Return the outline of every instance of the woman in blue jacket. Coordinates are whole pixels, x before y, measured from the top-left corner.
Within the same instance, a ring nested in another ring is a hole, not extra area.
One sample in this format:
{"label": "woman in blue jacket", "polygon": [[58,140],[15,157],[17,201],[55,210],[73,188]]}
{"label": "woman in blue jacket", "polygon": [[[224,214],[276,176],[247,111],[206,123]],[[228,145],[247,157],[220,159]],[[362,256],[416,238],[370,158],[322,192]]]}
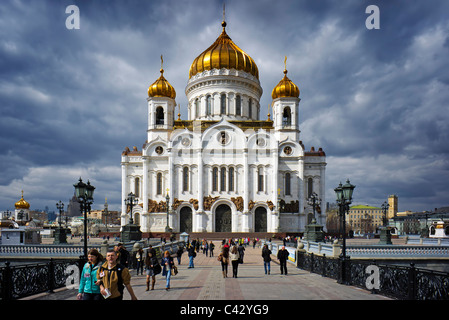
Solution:
{"label": "woman in blue jacket", "polygon": [[88,253],[88,262],[84,265],[80,279],[79,294],[78,292],[77,299],[80,300],[102,300],[102,296],[100,292],[100,287],[96,283],[98,278],[97,271],[100,267],[103,261],[103,256],[95,249],[91,249]]}
{"label": "woman in blue jacket", "polygon": [[166,290],[169,290],[170,288],[170,281],[172,269],[174,265],[174,263],[173,259],[170,255],[169,251],[165,251],[164,253],[164,257],[162,259],[161,264],[163,267],[162,275],[166,277]]}

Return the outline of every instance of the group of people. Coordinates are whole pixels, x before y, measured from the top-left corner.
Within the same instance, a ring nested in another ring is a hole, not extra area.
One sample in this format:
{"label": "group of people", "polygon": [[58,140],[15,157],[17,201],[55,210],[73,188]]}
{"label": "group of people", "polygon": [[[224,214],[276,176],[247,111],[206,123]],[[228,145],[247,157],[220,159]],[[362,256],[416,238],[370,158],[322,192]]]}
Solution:
{"label": "group of people", "polygon": [[[281,275],[287,275],[287,264],[289,253],[285,248],[283,245],[279,251],[278,249],[277,258],[279,260],[280,268]],[[271,255],[272,253],[267,244],[266,243],[263,247],[262,252],[262,257],[264,262],[264,266],[265,274],[266,274],[270,275],[271,269],[270,263],[271,261]]]}
{"label": "group of people", "polygon": [[237,278],[239,264],[243,263],[244,253],[245,249],[242,243],[236,243],[231,240],[229,241],[223,240],[220,246],[220,253],[217,258],[221,263],[223,278],[227,278],[228,268],[229,262],[231,262],[232,268],[232,272],[233,278]]}

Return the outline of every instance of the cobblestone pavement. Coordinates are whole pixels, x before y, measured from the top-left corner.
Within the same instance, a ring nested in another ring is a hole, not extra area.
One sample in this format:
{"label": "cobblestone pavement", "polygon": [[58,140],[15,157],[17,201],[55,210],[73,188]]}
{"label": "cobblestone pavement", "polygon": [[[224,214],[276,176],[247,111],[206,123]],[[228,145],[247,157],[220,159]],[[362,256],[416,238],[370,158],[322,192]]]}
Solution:
{"label": "cobblestone pavement", "polygon": [[[209,257],[200,252],[194,260],[195,268],[188,268],[188,258],[186,253],[183,254],[181,263],[178,267],[179,273],[171,278],[171,290],[165,291],[165,279],[160,274],[156,278],[155,290],[146,291],[146,275],[136,275],[136,270],[131,270],[132,277],[131,284],[136,295],[139,300],[284,300],[389,300],[389,298],[376,294],[372,294],[368,291],[357,287],[341,285],[334,280],[296,268],[292,263],[288,263],[288,275],[281,275],[279,265],[275,257],[271,263],[271,275],[265,275],[261,254],[261,248],[249,246],[245,250],[244,263],[238,266],[238,278],[232,278],[232,268],[229,264],[228,278],[223,278],[220,262],[215,258],[219,254],[215,251],[215,257]],[[26,299],[30,300],[76,300],[77,290],[61,289],[54,293],[38,295]],[[130,300],[130,296],[125,288],[124,300]],[[220,243],[216,242],[216,249]]]}

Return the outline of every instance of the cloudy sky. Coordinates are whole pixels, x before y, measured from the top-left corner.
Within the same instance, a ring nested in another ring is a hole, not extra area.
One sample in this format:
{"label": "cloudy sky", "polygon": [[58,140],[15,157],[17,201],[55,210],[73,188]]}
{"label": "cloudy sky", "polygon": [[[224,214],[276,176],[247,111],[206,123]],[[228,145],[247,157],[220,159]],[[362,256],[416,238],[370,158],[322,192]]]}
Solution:
{"label": "cloudy sky", "polygon": [[[264,94],[261,100],[262,110],[271,103],[271,90],[283,76],[284,56],[288,57],[287,63],[288,75],[300,88],[300,120],[301,138],[307,149],[322,147],[327,155],[326,184],[326,201],[335,202],[333,189],[347,178],[355,185],[355,203],[380,206],[391,193],[399,196],[399,211],[412,210],[421,211],[449,205],[449,4],[447,0],[392,1],[358,0],[333,1],[315,0],[226,0],[227,34],[256,61]],[[120,157],[125,147],[137,146],[140,150],[146,138],[146,106],[147,88],[159,77],[160,55],[164,56],[164,75],[175,88],[183,119],[187,119],[185,90],[190,63],[215,40],[221,32],[222,0],[157,1],[147,0],[47,0],[5,0],[0,7],[0,210],[13,210],[22,190],[32,209],[55,208],[55,203],[60,200],[67,204],[74,191],[73,185],[81,177],[96,186],[94,209],[101,209],[107,196],[110,209],[120,210],[121,180]],[[380,12],[380,29],[367,30],[365,22],[369,15],[365,11],[368,5],[378,5]],[[80,12],[80,29],[66,29],[66,7],[77,4]]]}

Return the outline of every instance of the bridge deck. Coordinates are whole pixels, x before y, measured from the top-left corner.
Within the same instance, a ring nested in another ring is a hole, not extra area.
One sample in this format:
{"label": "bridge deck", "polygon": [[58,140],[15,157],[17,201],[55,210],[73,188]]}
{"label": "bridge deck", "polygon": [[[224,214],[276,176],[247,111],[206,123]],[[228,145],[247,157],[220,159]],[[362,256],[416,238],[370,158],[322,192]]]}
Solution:
{"label": "bridge deck", "polygon": [[[244,263],[239,265],[238,272],[238,278],[232,278],[232,268],[229,264],[228,278],[223,278],[220,264],[217,260],[218,250],[214,252],[214,257],[209,257],[200,252],[195,259],[195,268],[188,270],[188,258],[186,253],[183,254],[181,264],[178,268],[180,273],[172,278],[170,291],[165,291],[165,279],[159,274],[156,279],[155,290],[146,292],[145,275],[137,275],[135,270],[131,270],[132,278],[131,283],[134,291],[139,300],[390,300],[384,296],[373,294],[366,290],[351,286],[340,285],[335,280],[295,268],[294,264],[288,263],[288,276],[280,274],[279,264],[274,256],[271,265],[271,275],[265,275],[261,253],[261,248],[249,246],[245,250]],[[43,294],[27,298],[37,300],[76,300],[77,291],[73,289],[65,289],[51,294]],[[125,288],[124,300],[130,300],[130,296]],[[219,242],[216,243],[218,249]]]}

